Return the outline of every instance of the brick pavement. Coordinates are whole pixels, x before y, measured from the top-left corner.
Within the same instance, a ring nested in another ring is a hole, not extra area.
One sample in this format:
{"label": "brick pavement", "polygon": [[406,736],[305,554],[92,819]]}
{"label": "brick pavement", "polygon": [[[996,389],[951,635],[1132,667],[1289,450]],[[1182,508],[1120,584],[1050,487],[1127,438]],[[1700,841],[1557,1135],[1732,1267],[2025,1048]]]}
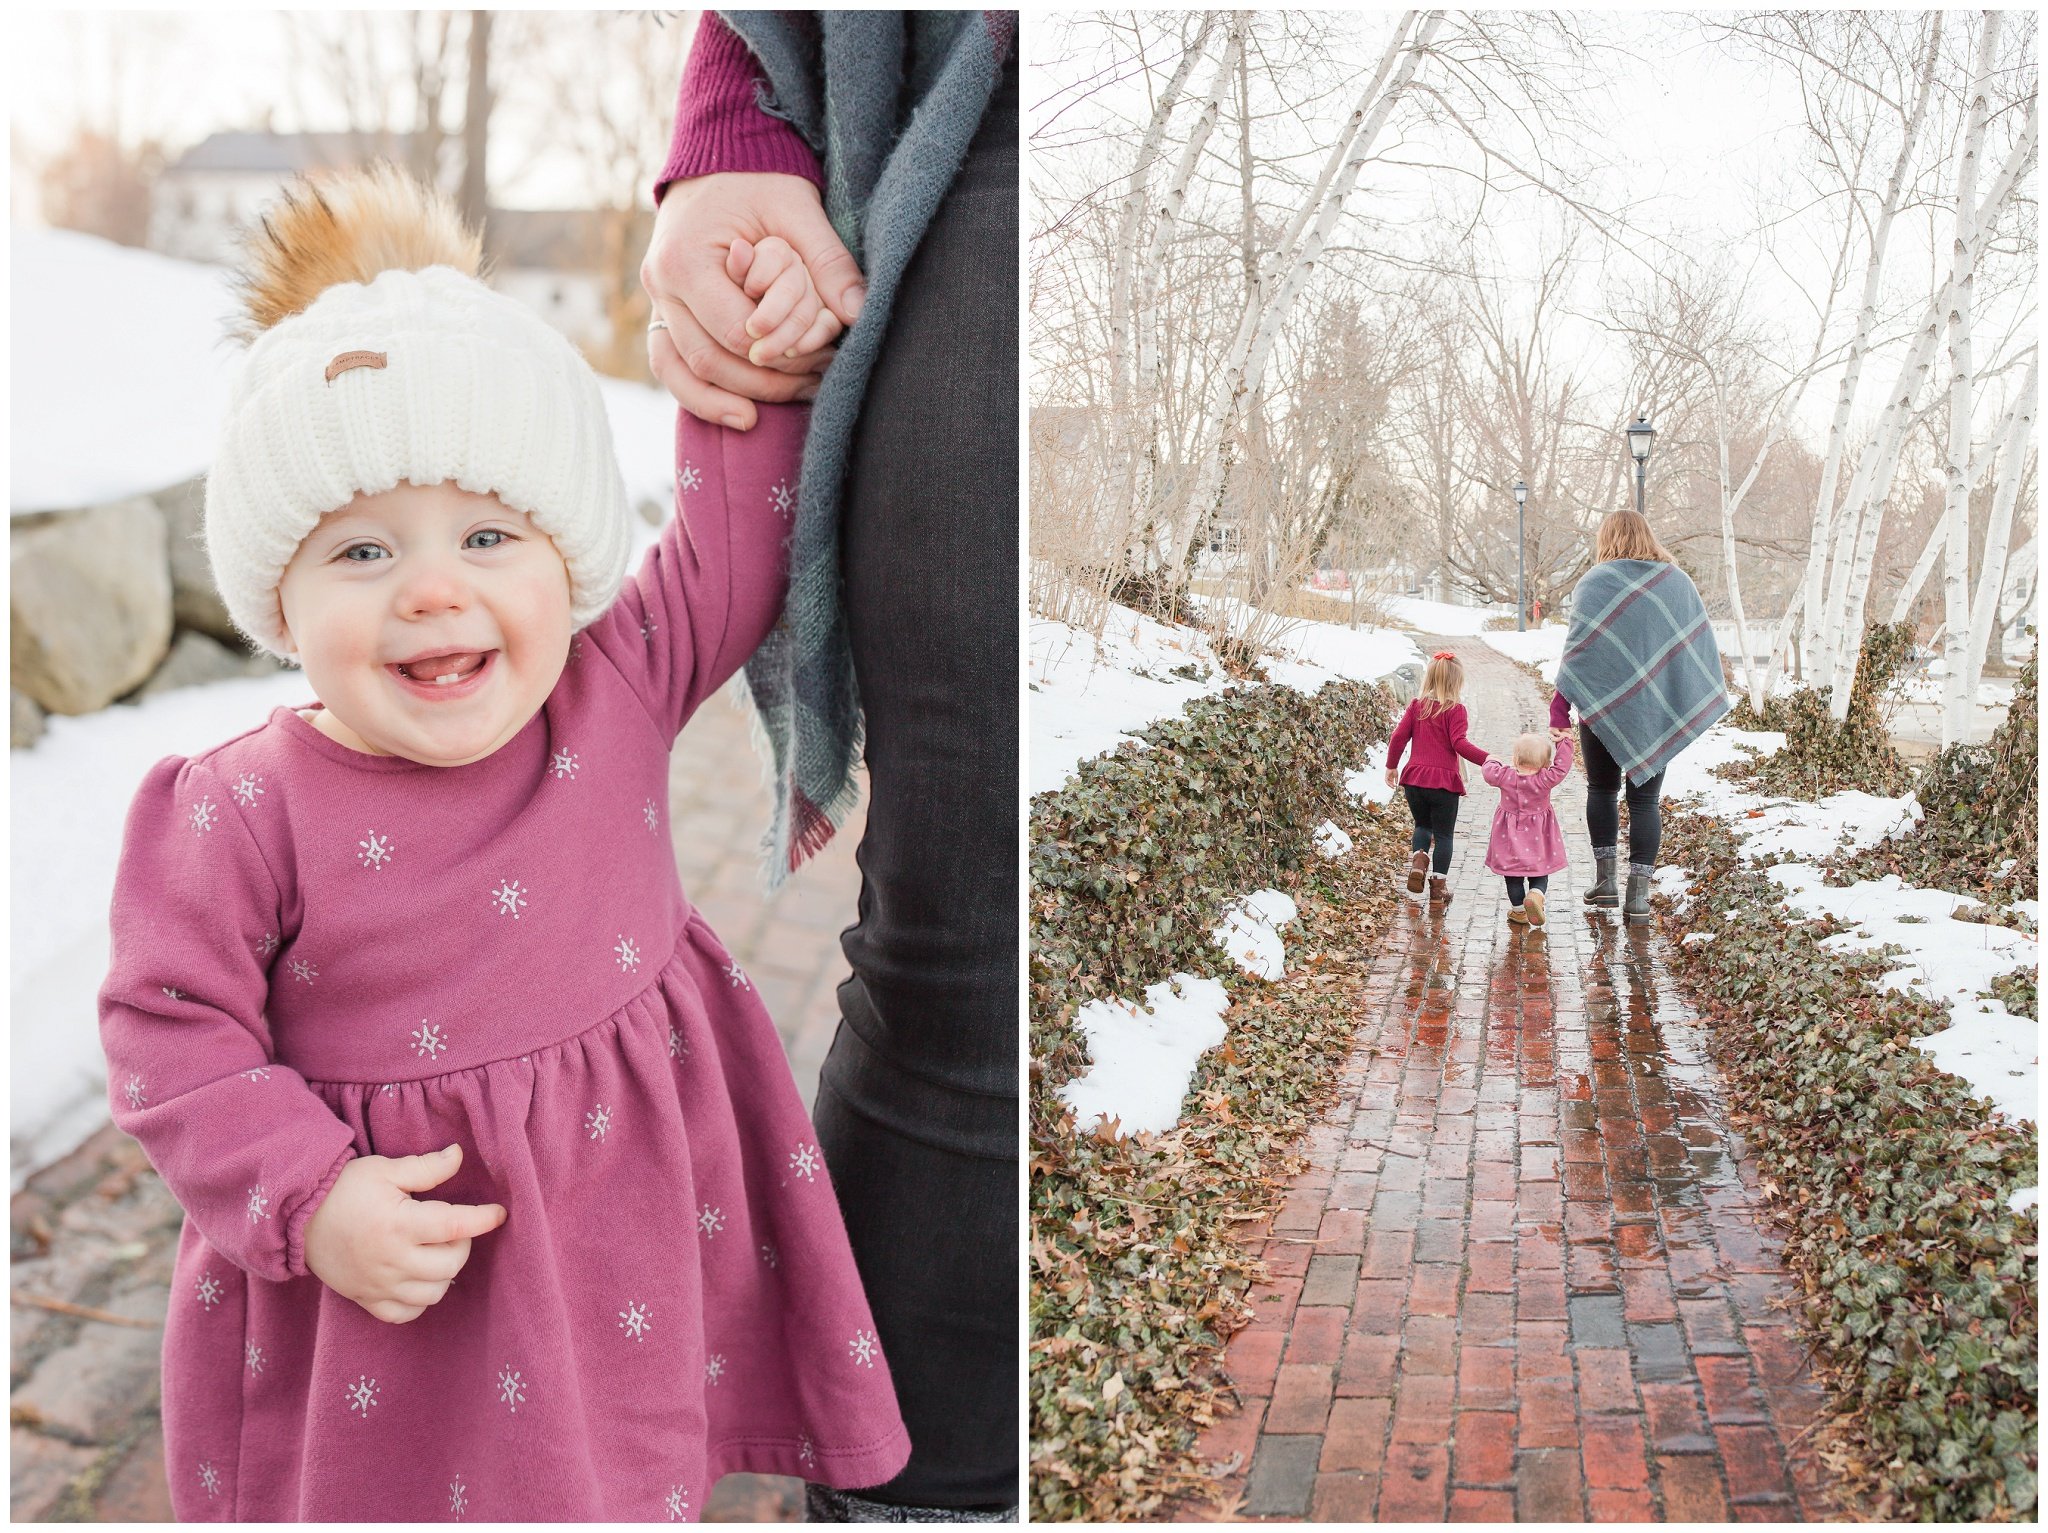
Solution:
{"label": "brick pavement", "polygon": [[[1502,881],[1482,866],[1496,794],[1471,772],[1451,876],[1454,900],[1440,916],[1413,902],[1398,913],[1361,996],[1359,1040],[1341,1075],[1340,1104],[1304,1145],[1309,1162],[1272,1218],[1255,1227],[1271,1277],[1249,1294],[1260,1314],[1224,1355],[1244,1408],[1205,1432],[1201,1445],[1251,1517],[1360,1521],[1813,1520],[1827,1515],[1821,1471],[1801,1436],[1823,1401],[1783,1304],[1794,1296],[1739,1136],[1730,1129],[1702,1024],[1673,984],[1661,936],[1580,904],[1592,868],[1583,830],[1584,776],[1575,770],[1554,796],[1574,865],[1551,880],[1551,924],[1537,932],[1508,926]],[[1539,687],[1477,639],[1440,639],[1466,662],[1473,739],[1503,755],[1514,734],[1544,722]]]}
{"label": "brick pavement", "polygon": [[[12,1200],[11,1511],[14,1520],[161,1521],[170,1518],[158,1411],[160,1331],[181,1211],[131,1140],[109,1124],[66,1160],[39,1173]],[[748,971],[776,1023],[807,1104],[837,1021],[835,988],[846,971],[836,937],[855,915],[860,879],[853,855],[863,823],[858,814],[811,867],[770,899],[761,892],[757,844],[770,804],[747,734],[746,718],[721,695],[706,705],[677,744],[670,779],[671,821],[684,888]],[[720,1481],[705,1511],[707,1521],[800,1521],[801,1483],[783,1478],[735,1475]],[[32,1294],[145,1321],[134,1327],[58,1313],[21,1301]]]}

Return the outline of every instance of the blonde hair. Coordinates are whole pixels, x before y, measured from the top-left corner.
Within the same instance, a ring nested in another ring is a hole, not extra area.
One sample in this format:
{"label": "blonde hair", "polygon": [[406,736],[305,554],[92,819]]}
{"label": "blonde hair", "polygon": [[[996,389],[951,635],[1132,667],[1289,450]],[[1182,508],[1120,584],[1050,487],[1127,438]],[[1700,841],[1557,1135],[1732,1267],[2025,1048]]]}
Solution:
{"label": "blonde hair", "polygon": [[1513,764],[1518,767],[1526,765],[1541,770],[1548,767],[1555,758],[1555,745],[1549,736],[1533,732],[1520,734],[1513,742],[1512,753]]}
{"label": "blonde hair", "polygon": [[1618,559],[1630,559],[1674,563],[1672,556],[1656,538],[1645,517],[1632,510],[1610,512],[1602,521],[1597,532],[1595,558],[1597,563]]}
{"label": "blonde hair", "polygon": [[1421,711],[1426,715],[1435,715],[1459,703],[1465,678],[1462,663],[1454,654],[1445,652],[1431,658],[1425,670],[1418,699],[1424,705]]}

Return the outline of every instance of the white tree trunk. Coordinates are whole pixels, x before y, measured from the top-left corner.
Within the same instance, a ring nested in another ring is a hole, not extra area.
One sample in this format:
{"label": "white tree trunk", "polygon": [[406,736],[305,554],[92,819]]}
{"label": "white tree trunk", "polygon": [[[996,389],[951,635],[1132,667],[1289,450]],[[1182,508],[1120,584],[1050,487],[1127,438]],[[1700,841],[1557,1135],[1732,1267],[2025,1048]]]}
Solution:
{"label": "white tree trunk", "polygon": [[1816,504],[1813,533],[1803,585],[1806,621],[1801,650],[1803,664],[1816,678],[1829,670],[1830,638],[1825,616],[1838,604],[1822,602],[1822,585],[1829,553],[1838,536],[1836,495],[1839,472],[1855,398],[1874,325],[1889,232],[1903,195],[1907,173],[1925,121],[1944,20],[1938,11],[1933,18],[1927,52],[1920,68],[1915,98],[1873,229],[1860,304],[1831,423]]}
{"label": "white tree trunk", "polygon": [[1947,632],[1943,648],[1946,665],[1942,738],[1944,747],[1962,740],[1967,728],[1969,655],[1974,639],[1970,626],[1968,536],[1969,468],[1975,379],[1973,349],[1973,293],[1979,160],[1989,108],[1988,83],[2001,23],[1999,11],[1984,11],[1968,106],[1968,121],[1956,173],[1954,253],[1947,322],[1950,366],[1944,589]]}
{"label": "white tree trunk", "polygon": [[2010,532],[2033,423],[2039,359],[2028,367],[1998,455],[1994,497],[1976,593],[1971,612],[1967,673],[1964,682],[1965,703],[1975,698],[1994,630],[1998,627],[1999,601],[2003,591]]}
{"label": "white tree trunk", "polygon": [[[1297,210],[1252,301],[1245,306],[1231,351],[1199,428],[1200,455],[1191,490],[1170,528],[1165,568],[1176,577],[1183,567],[1193,537],[1222,494],[1227,441],[1243,400],[1258,390],[1266,357],[1305,275],[1305,266],[1312,264],[1377,133],[1419,65],[1424,48],[1442,22],[1442,13],[1428,13],[1411,42],[1407,38],[1420,13],[1404,14],[1374,76],[1357,103],[1315,186]],[[1304,234],[1312,217],[1316,228]]]}

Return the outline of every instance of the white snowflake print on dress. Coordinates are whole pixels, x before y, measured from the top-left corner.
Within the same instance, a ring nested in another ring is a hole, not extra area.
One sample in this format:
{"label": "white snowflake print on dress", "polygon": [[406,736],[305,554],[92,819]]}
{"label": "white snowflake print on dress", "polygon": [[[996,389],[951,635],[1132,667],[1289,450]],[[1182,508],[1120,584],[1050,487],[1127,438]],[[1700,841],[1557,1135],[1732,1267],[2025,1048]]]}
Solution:
{"label": "white snowflake print on dress", "polygon": [[256,941],[254,945],[256,954],[260,957],[267,957],[278,949],[280,943],[276,933],[264,932]]}
{"label": "white snowflake print on dress", "polygon": [[807,1467],[814,1467],[816,1463],[816,1454],[813,1442],[808,1433],[801,1433],[799,1437],[798,1454],[800,1463]]}
{"label": "white snowflake print on dress", "polygon": [[423,1018],[420,1027],[412,1031],[413,1046],[417,1055],[434,1060],[448,1046],[438,1024],[432,1024]]}
{"label": "white snowflake print on dress", "polygon": [[796,507],[796,497],[793,487],[784,479],[777,482],[769,491],[770,504],[774,511],[785,518],[792,516]]}
{"label": "white snowflake print on dress", "polygon": [[528,893],[519,881],[501,880],[501,885],[491,896],[498,906],[498,913],[511,915],[515,920],[519,919],[519,911],[528,901]]}
{"label": "white snowflake print on dress", "polygon": [[210,1499],[217,1497],[220,1485],[220,1478],[218,1472],[210,1461],[200,1463],[197,1474],[201,1484]]}
{"label": "white snowflake print on dress", "polygon": [[359,842],[359,859],[364,867],[380,871],[385,862],[391,859],[393,852],[390,838],[378,836],[377,832],[369,831],[365,840]]}
{"label": "white snowflake print on dress", "polygon": [[613,950],[622,971],[630,971],[637,968],[640,961],[638,949],[624,934],[620,934],[617,945]]}
{"label": "white snowflake print on dress", "polygon": [[800,1141],[790,1155],[790,1169],[792,1174],[806,1181],[813,1181],[821,1163],[818,1147]]}
{"label": "white snowflake print on dress", "polygon": [[209,1273],[202,1273],[195,1282],[196,1296],[204,1309],[209,1311],[217,1305],[222,1293],[221,1284]]}
{"label": "white snowflake print on dress", "polygon": [[690,1055],[687,1044],[678,1029],[670,1025],[668,1037],[668,1050],[671,1058],[680,1061],[686,1061]]}
{"label": "white snowflake print on dress", "polygon": [[631,1339],[639,1342],[651,1328],[648,1311],[640,1305],[629,1302],[628,1307],[620,1312],[620,1328],[628,1333]]}
{"label": "white snowflake print on dress", "polygon": [[640,627],[643,639],[651,644],[654,635],[659,629],[658,622],[649,617],[644,619]]}
{"label": "white snowflake print on dress", "polygon": [[679,472],[679,485],[684,492],[693,492],[701,488],[703,481],[701,473],[690,460],[685,460]]}
{"label": "white snowflake print on dress", "polygon": [[722,1354],[714,1354],[708,1360],[706,1366],[706,1380],[708,1386],[716,1387],[726,1372],[726,1362]]}
{"label": "white snowflake print on dress", "polygon": [[573,753],[566,750],[552,753],[549,769],[557,779],[574,778],[580,766],[579,758]]}
{"label": "white snowflake print on dress", "polygon": [[646,800],[643,809],[643,817],[648,828],[651,832],[659,830],[659,815],[657,803],[651,798]]}
{"label": "white snowflake print on dress", "polygon": [[689,1503],[685,1486],[677,1485],[671,1487],[667,1495],[665,1503],[668,1517],[670,1521],[686,1519],[689,1511]]}
{"label": "white snowflake print on dress", "polygon": [[195,834],[204,834],[213,827],[215,808],[209,797],[193,807],[190,814],[190,822]]}
{"label": "white snowflake print on dress", "polygon": [[263,1349],[257,1344],[251,1341],[246,1344],[245,1355],[245,1365],[252,1375],[260,1375],[263,1371],[265,1361]]}
{"label": "white snowflake print on dress", "polygon": [[517,1406],[525,1400],[526,1387],[521,1372],[506,1365],[498,1379],[500,1402],[506,1404],[511,1411],[516,1414]]}
{"label": "white snowflake print on dress", "polygon": [[718,1208],[707,1204],[702,1207],[698,1220],[701,1232],[709,1239],[724,1228],[722,1211]]}
{"label": "white snowflake print on dress", "polygon": [[761,1260],[772,1270],[779,1268],[779,1254],[776,1247],[771,1243],[763,1243],[759,1248]]}
{"label": "white snowflake print on dress", "polygon": [[346,1392],[350,1402],[349,1408],[352,1413],[360,1411],[366,1420],[371,1407],[380,1402],[377,1398],[378,1388],[377,1381],[359,1374],[359,1381]]}
{"label": "white snowflake print on dress", "polygon": [[864,1330],[856,1333],[849,1341],[849,1345],[852,1361],[861,1366],[873,1368],[875,1359],[879,1354],[878,1339],[872,1330]]}
{"label": "white snowflake print on dress", "polygon": [[468,1506],[467,1488],[459,1475],[450,1483],[450,1509],[453,1516],[459,1520]]}
{"label": "white snowflake print on dress", "polygon": [[240,1073],[242,1077],[253,1082],[266,1081],[270,1078],[271,1066],[259,1066]]}
{"label": "white snowflake print on dress", "polygon": [[591,1139],[596,1141],[605,1137],[611,1125],[612,1114],[610,1109],[600,1104],[586,1114],[585,1125]]}
{"label": "white snowflake print on dress", "polygon": [[175,987],[169,986],[162,986],[162,993],[167,997],[174,1000],[180,1000],[185,998],[185,993]]}
{"label": "white snowflake print on dress", "polygon": [[138,1109],[146,1104],[146,1088],[142,1077],[138,1074],[131,1074],[124,1086],[124,1093],[131,1109]]}
{"label": "white snowflake print on dress", "polygon": [[752,989],[750,981],[742,969],[738,961],[734,958],[724,972],[734,988]]}
{"label": "white snowflake print on dress", "polygon": [[254,1223],[270,1217],[268,1206],[269,1197],[260,1183],[248,1189],[247,1202],[247,1210],[250,1221]]}
{"label": "white snowflake print on dress", "polygon": [[260,775],[245,774],[232,785],[232,791],[240,804],[245,807],[253,807],[257,798],[265,793]]}
{"label": "white snowflake print on dress", "polygon": [[306,959],[294,959],[289,962],[288,968],[294,978],[311,985],[318,976],[318,967]]}

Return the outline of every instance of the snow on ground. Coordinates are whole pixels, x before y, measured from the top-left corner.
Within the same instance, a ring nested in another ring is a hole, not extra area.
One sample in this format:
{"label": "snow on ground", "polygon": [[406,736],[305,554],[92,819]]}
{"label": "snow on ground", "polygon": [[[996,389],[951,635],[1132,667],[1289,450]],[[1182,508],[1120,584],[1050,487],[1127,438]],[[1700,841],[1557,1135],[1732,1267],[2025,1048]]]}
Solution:
{"label": "snow on ground", "polygon": [[[1951,912],[1975,902],[1963,896],[1902,884],[1894,875],[1836,890],[1823,885],[1818,862],[1841,850],[1862,850],[1913,829],[1925,816],[1914,794],[1888,798],[1850,790],[1810,803],[1751,793],[1710,774],[1715,765],[1775,752],[1785,745],[1782,733],[1743,731],[1724,726],[1711,730],[1679,756],[1667,772],[1664,793],[1724,822],[1736,837],[1744,859],[1766,864],[1767,877],[1787,892],[1787,905],[1808,919],[1825,915],[1855,923],[1856,930],[1827,939],[1824,945],[1845,952],[1895,945],[1905,954],[1880,983],[1890,989],[1912,989],[1948,1008],[1952,1026],[1915,1042],[1941,1067],[2010,1116],[2035,1120],[2039,1024],[2011,1013],[1987,990],[1993,977],[2039,964],[2037,939],[2011,929],[1956,921]],[[1659,868],[1657,888],[1682,900],[1692,881],[1685,869]]]}
{"label": "snow on ground", "polygon": [[307,704],[313,696],[302,675],[295,672],[176,690],[132,707],[119,705],[79,718],[50,716],[46,735],[31,749],[11,751],[11,1162],[16,1188],[31,1170],[67,1152],[106,1119],[105,1071],[97,1030],[96,995],[108,965],[107,918],[127,809],[147,770],[166,755],[197,753],[263,722],[273,707]]}
{"label": "snow on ground", "polygon": [[1479,636],[1488,646],[1518,662],[1536,665],[1545,681],[1554,685],[1568,630],[1562,624],[1547,624],[1524,632],[1512,630],[1482,631]]}
{"label": "snow on ground", "polygon": [[[1101,639],[1069,624],[1046,618],[1033,619],[1029,636],[1030,794],[1056,789],[1071,778],[1082,762],[1107,752],[1151,723],[1179,715],[1192,699],[1218,693],[1231,684],[1203,630],[1165,624],[1121,606],[1111,606]],[[1410,638],[1391,631],[1305,621],[1289,624],[1274,640],[1285,658],[1267,660],[1267,673],[1274,682],[1312,694],[1333,678],[1374,681],[1422,658]]]}
{"label": "snow on ground", "polygon": [[225,320],[236,308],[225,269],[166,258],[84,234],[17,225],[11,227],[12,365],[10,500],[12,514],[81,507],[163,489],[192,478],[207,467],[231,384],[242,362],[242,349],[225,338]]}
{"label": "snow on ground", "polygon": [[1286,975],[1284,944],[1280,929],[1297,919],[1296,903],[1284,892],[1268,888],[1246,895],[1226,908],[1221,924],[1210,933],[1214,944],[1225,947],[1239,966],[1252,976],[1274,982]]}
{"label": "snow on ground", "polygon": [[1473,607],[1404,596],[1385,600],[1378,604],[1383,611],[1400,622],[1420,632],[1453,636],[1480,635],[1487,620],[1502,616],[1512,619],[1514,612],[1513,606],[1500,605]]}
{"label": "snow on ground", "polygon": [[1828,916],[1852,924],[1853,929],[1824,940],[1823,947],[1847,953],[1888,947],[1905,949],[1898,966],[1881,976],[1880,988],[1916,992],[1948,1008],[1952,1023],[1946,1030],[1914,1040],[1941,1069],[1959,1077],[2011,1118],[2033,1120],[2036,1116],[2038,1025],[2030,1018],[2015,1015],[1987,992],[1993,979],[2018,969],[2038,966],[2037,940],[2009,928],[1953,919],[1956,911],[1976,903],[1967,897],[1905,885],[1893,875],[1840,888],[1825,887],[1816,868],[1804,863],[1784,863],[1768,869],[1768,876],[1785,891],[1788,905],[1805,917]]}
{"label": "snow on ground", "polygon": [[1314,832],[1314,842],[1317,852],[1326,859],[1333,860],[1348,854],[1353,848],[1354,843],[1348,834],[1331,820],[1324,820]]}
{"label": "snow on ground", "polygon": [[[1390,803],[1397,789],[1387,783],[1383,767],[1369,765],[1364,768],[1347,771],[1345,775],[1345,790],[1354,798],[1376,806]],[[1384,759],[1384,745],[1375,748],[1372,760],[1379,761]]]}
{"label": "snow on ground", "polygon": [[1230,1003],[1222,985],[1216,980],[1177,972],[1169,981],[1146,987],[1144,1008],[1120,999],[1091,1001],[1078,1012],[1074,1022],[1087,1044],[1091,1067],[1061,1088],[1059,1094],[1075,1113],[1077,1131],[1085,1134],[1112,1117],[1124,1134],[1169,1132],[1179,1120],[1182,1104],[1200,1054],[1224,1040],[1227,1030],[1223,1017]]}

